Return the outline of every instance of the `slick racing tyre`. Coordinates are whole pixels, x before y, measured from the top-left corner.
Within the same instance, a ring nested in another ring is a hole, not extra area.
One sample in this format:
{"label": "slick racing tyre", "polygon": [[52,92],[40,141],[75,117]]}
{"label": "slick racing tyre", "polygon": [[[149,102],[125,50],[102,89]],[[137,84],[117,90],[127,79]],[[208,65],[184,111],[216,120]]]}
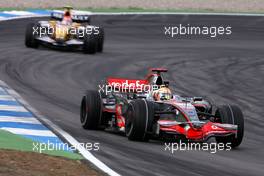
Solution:
{"label": "slick racing tyre", "polygon": [[97,50],[98,42],[97,36],[92,32],[93,33],[89,34],[85,33],[84,38],[83,48],[83,52],[89,54],[95,54]]}
{"label": "slick racing tyre", "polygon": [[139,100],[131,101],[127,111],[126,117],[125,128],[126,136],[127,136],[129,140],[140,141],[145,141],[149,139],[149,135],[152,131],[153,120],[154,116],[154,104],[143,99],[137,99]]}
{"label": "slick racing tyre", "polygon": [[104,29],[101,27],[99,27],[99,34],[97,35],[98,37],[98,41],[97,52],[103,52],[104,38]]}
{"label": "slick racing tyre", "polygon": [[87,91],[85,96],[83,96],[81,104],[80,115],[80,120],[83,128],[86,129],[98,129],[100,125],[100,122],[102,114],[102,103],[100,95],[98,91],[89,90],[91,91]]}
{"label": "slick racing tyre", "polygon": [[244,118],[241,110],[238,106],[234,105],[223,105],[218,107],[215,114],[216,118],[218,118],[220,123],[224,123],[237,125],[238,127],[237,132],[237,136],[234,135],[225,137],[216,137],[216,141],[219,143],[225,143],[223,144],[231,143],[231,147],[234,148],[240,145],[242,141],[244,132]]}
{"label": "slick racing tyre", "polygon": [[[37,35],[38,34],[34,33],[34,28],[39,27],[37,24],[33,23],[29,23],[26,28],[25,39],[25,45],[30,48],[37,48],[38,46],[38,41],[35,39]],[[41,29],[36,30],[38,31]]]}

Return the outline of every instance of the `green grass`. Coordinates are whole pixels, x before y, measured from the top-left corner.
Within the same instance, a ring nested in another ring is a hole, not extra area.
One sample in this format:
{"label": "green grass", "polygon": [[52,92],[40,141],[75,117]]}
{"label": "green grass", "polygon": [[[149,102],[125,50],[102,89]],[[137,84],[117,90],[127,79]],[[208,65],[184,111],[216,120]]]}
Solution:
{"label": "green grass", "polygon": [[[33,151],[33,141],[36,146],[36,144],[38,142],[34,142],[34,141],[23,137],[19,135],[13,134],[9,132],[2,130],[0,130],[0,149],[8,149],[21,151],[34,152],[38,152],[36,151],[37,150]],[[83,157],[79,154],[62,150],[45,150],[41,152],[44,154],[46,154],[54,156],[59,156],[71,159],[77,159],[75,160],[83,159]]]}

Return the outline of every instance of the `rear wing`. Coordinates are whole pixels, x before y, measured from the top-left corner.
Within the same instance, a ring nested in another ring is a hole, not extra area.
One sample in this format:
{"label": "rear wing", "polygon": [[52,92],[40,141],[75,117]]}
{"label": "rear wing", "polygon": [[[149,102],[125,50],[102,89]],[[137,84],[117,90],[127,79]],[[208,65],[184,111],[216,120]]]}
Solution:
{"label": "rear wing", "polygon": [[165,68],[150,68],[150,72],[156,72],[157,73],[165,72],[169,71]]}
{"label": "rear wing", "polygon": [[[73,22],[82,23],[86,23],[84,22],[90,23],[91,14],[90,12],[82,11],[74,11],[74,9],[71,13],[71,15]],[[51,12],[51,18],[58,20],[62,20],[63,19],[64,11],[56,10],[55,10]]]}
{"label": "rear wing", "polygon": [[142,93],[148,91],[149,87],[148,82],[147,80],[140,80],[132,79],[114,78],[107,78],[107,83],[110,89],[111,87],[113,91],[114,90],[120,92],[131,92],[138,93],[138,92]]}

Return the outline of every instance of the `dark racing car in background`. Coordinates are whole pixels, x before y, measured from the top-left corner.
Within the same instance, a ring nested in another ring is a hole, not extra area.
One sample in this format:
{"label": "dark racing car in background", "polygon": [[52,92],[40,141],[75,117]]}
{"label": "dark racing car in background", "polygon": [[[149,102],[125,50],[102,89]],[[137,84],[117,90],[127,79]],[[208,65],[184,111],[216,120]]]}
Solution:
{"label": "dark racing car in background", "polygon": [[169,138],[182,139],[200,142],[205,141],[214,136],[217,142],[221,142],[225,144],[230,143],[230,147],[238,147],[242,141],[244,130],[244,120],[242,112],[238,106],[234,105],[226,105],[216,106],[209,101],[201,97],[182,97],[176,94],[173,94],[169,87],[169,82],[164,80],[162,73],[167,72],[166,69],[159,68],[155,69],[151,69],[145,80],[136,80],[116,78],[108,78],[106,82],[107,86],[99,91],[93,90],[88,90],[82,99],[80,113],[80,120],[83,128],[88,129],[103,129],[124,132],[129,140],[144,141],[152,138],[154,139]]}
{"label": "dark racing car in background", "polygon": [[77,11],[71,11],[71,7],[66,7],[65,12],[59,11],[53,11],[51,14],[51,20],[47,21],[39,21],[35,23],[29,23],[27,26],[25,36],[25,46],[32,48],[37,48],[41,44],[45,44],[51,46],[73,49],[81,50],[85,53],[93,54],[97,52],[102,52],[104,43],[104,31],[102,27],[94,26],[90,24],[90,15],[83,12]]}

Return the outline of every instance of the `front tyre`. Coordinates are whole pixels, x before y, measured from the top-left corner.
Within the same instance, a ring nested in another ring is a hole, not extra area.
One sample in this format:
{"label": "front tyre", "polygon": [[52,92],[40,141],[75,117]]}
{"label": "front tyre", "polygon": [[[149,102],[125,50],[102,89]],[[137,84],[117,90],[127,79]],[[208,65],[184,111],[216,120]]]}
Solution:
{"label": "front tyre", "polygon": [[103,52],[104,38],[104,29],[101,27],[98,28],[99,32],[98,37],[98,41],[97,52]]}
{"label": "front tyre", "polygon": [[143,99],[141,99],[130,102],[127,112],[126,117],[125,128],[126,136],[127,136],[129,140],[140,141],[145,141],[149,139],[149,133],[151,133],[152,129],[154,114],[154,104]]}
{"label": "front tyre", "polygon": [[97,129],[99,128],[102,114],[102,101],[99,92],[97,91],[89,90],[91,91],[87,91],[85,96],[83,96],[81,104],[80,113],[80,120],[83,128],[86,129]]}
{"label": "front tyre", "polygon": [[84,36],[83,47],[83,52],[89,54],[95,54],[97,50],[98,40],[96,35],[92,32],[91,34],[86,34],[86,32]]}
{"label": "front tyre", "polygon": [[219,143],[225,143],[223,144],[231,143],[231,147],[233,148],[238,147],[241,143],[243,138],[244,132],[244,119],[243,114],[241,110],[238,106],[234,105],[221,105],[223,106],[219,106],[217,110],[215,115],[219,120],[220,123],[224,123],[237,125],[238,127],[236,137],[235,135],[224,137],[216,137],[216,141]]}
{"label": "front tyre", "polygon": [[34,28],[36,28],[39,33],[40,28],[39,30],[38,26],[39,27],[37,24],[33,23],[29,23],[26,28],[25,37],[25,43],[26,47],[33,48],[37,48],[38,46],[39,45],[37,39],[36,41],[36,37],[37,35],[35,30],[34,32]]}

